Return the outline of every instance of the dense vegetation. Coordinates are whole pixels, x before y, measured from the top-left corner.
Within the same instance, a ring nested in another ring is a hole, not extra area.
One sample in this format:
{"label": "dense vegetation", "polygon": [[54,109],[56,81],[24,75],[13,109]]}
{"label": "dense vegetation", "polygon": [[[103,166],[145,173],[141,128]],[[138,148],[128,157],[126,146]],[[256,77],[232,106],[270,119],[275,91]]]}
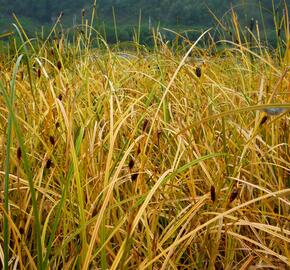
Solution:
{"label": "dense vegetation", "polygon": [[[118,28],[118,40],[131,40],[134,32],[134,27],[139,24],[139,18],[141,14],[142,41],[146,41],[151,36],[150,27],[159,25],[177,30],[184,30],[199,31],[209,27],[217,23],[215,16],[223,21],[225,25],[230,31],[232,27],[228,19],[231,15],[230,8],[233,7],[239,16],[239,21],[242,27],[246,26],[250,27],[256,20],[259,24],[259,27],[265,27],[272,44],[276,38],[274,34],[276,30],[272,19],[276,16],[282,16],[283,12],[284,1],[278,0],[273,1],[263,0],[248,1],[212,0],[203,1],[185,0],[172,1],[166,0],[143,0],[139,1],[127,0],[96,0],[96,18],[94,27],[98,30],[105,32],[109,42],[116,42],[113,17],[115,16],[116,24]],[[93,0],[84,0],[80,1],[70,0],[63,1],[55,0],[19,0],[11,1],[1,0],[0,17],[0,32],[11,30],[12,15],[13,11],[18,17],[29,34],[33,36],[35,31],[40,31],[40,26],[45,26],[47,30],[55,21],[61,12],[63,12],[62,22],[64,26],[69,27],[82,23],[81,12],[85,17],[90,19],[91,12],[94,2]],[[275,9],[272,8],[274,3]]]}
{"label": "dense vegetation", "polygon": [[[0,260],[0,269],[78,269],[179,270],[194,269],[201,270],[289,269],[290,265],[290,128],[290,33],[288,9],[286,5],[272,8],[277,11],[272,19],[277,40],[275,48],[260,40],[265,28],[246,29],[239,23],[238,14],[232,9],[226,22],[214,19],[221,29],[214,28],[204,31],[193,40],[188,38],[186,33],[176,34],[169,43],[157,27],[152,29],[152,43],[150,47],[139,43],[141,34],[137,27],[133,41],[108,45],[104,37],[89,26],[96,24],[96,19],[78,27],[76,31],[61,31],[66,19],[59,20],[48,37],[27,35],[20,22],[15,20],[15,33],[0,51]],[[50,0],[52,13],[59,12]],[[88,18],[91,10],[87,9],[82,19]],[[38,17],[42,23],[48,20]],[[82,8],[70,6],[72,10]],[[223,38],[219,41],[217,33]]]}

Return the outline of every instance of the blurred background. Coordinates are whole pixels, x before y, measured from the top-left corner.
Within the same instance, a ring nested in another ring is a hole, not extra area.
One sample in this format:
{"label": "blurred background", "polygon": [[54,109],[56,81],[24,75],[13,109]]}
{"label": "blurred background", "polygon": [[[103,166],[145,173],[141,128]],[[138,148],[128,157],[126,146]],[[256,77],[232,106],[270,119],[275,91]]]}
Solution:
{"label": "blurred background", "polygon": [[[283,16],[284,1],[286,1],[289,8],[289,1],[283,0],[209,0],[202,1],[198,0],[141,0],[137,1],[133,0],[84,0],[12,0],[0,0],[0,34],[8,33],[14,31],[11,24],[14,20],[12,14],[14,13],[20,21],[29,36],[35,36],[35,32],[48,32],[60,14],[63,13],[61,20],[61,25],[65,31],[73,31],[88,19],[89,22],[92,14],[92,10],[95,6],[95,23],[94,28],[98,30],[102,35],[105,35],[108,43],[116,43],[115,29],[117,28],[118,36],[118,41],[127,41],[131,40],[137,26],[140,30],[140,42],[150,44],[152,33],[152,28],[169,28],[176,31],[185,33],[189,38],[193,38],[209,27],[221,27],[223,31],[229,35],[225,38],[230,38],[232,25],[232,9],[236,12],[238,19],[241,28],[249,27],[254,33],[258,26],[261,32],[261,40],[267,38],[268,44],[275,44],[277,32],[275,29],[274,18]],[[171,37],[169,32],[165,32],[166,38],[170,39]],[[214,38],[219,39],[218,33]]]}

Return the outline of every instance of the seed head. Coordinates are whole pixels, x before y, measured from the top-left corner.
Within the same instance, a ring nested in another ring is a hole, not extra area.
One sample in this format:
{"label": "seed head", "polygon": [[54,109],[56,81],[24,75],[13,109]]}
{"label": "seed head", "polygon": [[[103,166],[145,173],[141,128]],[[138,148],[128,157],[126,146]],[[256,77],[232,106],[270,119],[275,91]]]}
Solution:
{"label": "seed head", "polygon": [[49,158],[46,163],[46,168],[49,169],[51,167],[52,163],[52,162]]}
{"label": "seed head", "polygon": [[133,168],[135,163],[134,158],[131,158],[128,165],[130,170]]}
{"label": "seed head", "polygon": [[51,144],[54,145],[55,145],[55,140],[53,136],[50,136],[49,139]]}
{"label": "seed head", "polygon": [[18,160],[21,160],[22,154],[21,148],[19,146],[17,149],[17,156]]}
{"label": "seed head", "polygon": [[195,73],[198,78],[200,78],[202,74],[202,72],[200,67],[196,67]]}
{"label": "seed head", "polygon": [[148,124],[148,119],[144,119],[143,126],[142,125],[142,130],[143,132],[146,131]]}
{"label": "seed head", "polygon": [[138,173],[137,171],[135,174],[134,172],[131,176],[131,180],[134,181],[136,180],[139,174]]}
{"label": "seed head", "polygon": [[230,196],[229,203],[233,202],[237,197],[238,195],[238,189],[236,188],[234,188]]}
{"label": "seed head", "polygon": [[268,120],[268,116],[265,115],[262,119],[260,123],[260,127],[261,126]]}
{"label": "seed head", "polygon": [[212,202],[215,202],[216,197],[215,188],[214,186],[211,186],[210,193]]}
{"label": "seed head", "polygon": [[58,71],[59,70],[63,67],[62,66],[61,61],[58,61],[57,64]]}

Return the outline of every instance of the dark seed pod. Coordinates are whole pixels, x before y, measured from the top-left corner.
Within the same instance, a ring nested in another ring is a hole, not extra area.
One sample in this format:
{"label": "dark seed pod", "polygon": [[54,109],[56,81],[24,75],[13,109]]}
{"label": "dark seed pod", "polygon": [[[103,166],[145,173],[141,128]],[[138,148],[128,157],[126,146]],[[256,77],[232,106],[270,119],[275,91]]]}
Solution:
{"label": "dark seed pod", "polygon": [[215,187],[213,186],[211,186],[210,193],[212,202],[215,202],[216,196]]}
{"label": "dark seed pod", "polygon": [[92,217],[96,216],[98,213],[98,209],[99,208],[95,207],[92,212]]}
{"label": "dark seed pod", "polygon": [[136,180],[139,174],[138,173],[137,171],[135,174],[134,172],[131,176],[131,180],[134,181]]}
{"label": "dark seed pod", "polygon": [[147,128],[148,124],[148,120],[146,119],[144,119],[143,126],[142,127],[142,131],[145,132]]}
{"label": "dark seed pod", "polygon": [[58,70],[60,70],[62,67],[62,65],[60,61],[59,62],[58,60],[57,65]]}
{"label": "dark seed pod", "polygon": [[18,146],[17,152],[17,156],[18,160],[21,160],[22,154],[21,148],[19,147]]}
{"label": "dark seed pod", "polygon": [[55,127],[56,129],[60,127],[60,126],[59,122],[56,122]]}
{"label": "dark seed pod", "polygon": [[131,158],[128,165],[130,170],[133,168],[135,163],[134,158]]}
{"label": "dark seed pod", "polygon": [[39,68],[37,72],[37,75],[39,79],[41,76],[41,69]]}
{"label": "dark seed pod", "polygon": [[269,118],[265,115],[265,117],[264,115],[261,121],[260,124],[261,127],[268,119]]}
{"label": "dark seed pod", "polygon": [[19,228],[19,233],[22,234],[24,234],[24,228],[22,227]]}
{"label": "dark seed pod", "polygon": [[62,94],[59,94],[58,97],[59,100],[61,101],[63,98]]}
{"label": "dark seed pod", "polygon": [[51,167],[52,163],[52,162],[49,158],[46,163],[46,168],[49,169]]}
{"label": "dark seed pod", "polygon": [[51,144],[54,145],[55,145],[55,140],[53,136],[50,136],[49,139]]}
{"label": "dark seed pod", "polygon": [[200,78],[202,74],[202,72],[200,67],[196,67],[195,73],[198,78]]}
{"label": "dark seed pod", "polygon": [[238,189],[236,188],[234,188],[230,196],[229,203],[233,202],[237,197],[238,195]]}

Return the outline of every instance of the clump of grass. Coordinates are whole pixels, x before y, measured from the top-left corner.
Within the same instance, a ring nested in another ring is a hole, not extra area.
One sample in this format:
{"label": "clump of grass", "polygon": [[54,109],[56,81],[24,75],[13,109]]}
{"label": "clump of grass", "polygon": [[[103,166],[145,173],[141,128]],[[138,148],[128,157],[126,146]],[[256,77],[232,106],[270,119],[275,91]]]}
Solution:
{"label": "clump of grass", "polygon": [[[1,114],[0,134],[6,145],[5,154],[0,153],[2,169],[0,173],[5,179],[4,191],[1,196],[5,202],[1,216],[4,220],[3,227],[4,257],[0,255],[1,262],[7,269],[54,269],[58,268],[81,269],[245,269],[250,266],[286,269],[290,265],[289,250],[290,235],[289,218],[290,171],[289,150],[289,28],[284,28],[286,40],[280,40],[277,54],[257,42],[255,50],[246,43],[235,16],[233,22],[238,42],[224,40],[219,43],[227,44],[222,51],[213,40],[210,47],[216,54],[209,54],[209,49],[198,47],[198,41],[203,41],[211,32],[204,32],[195,43],[183,37],[187,46],[179,50],[162,40],[161,36],[154,30],[154,50],[134,45],[132,51],[122,56],[118,47],[110,47],[100,35],[87,25],[86,35],[77,32],[72,45],[63,37],[59,40],[47,40],[34,44],[24,35],[21,27],[16,28],[23,40],[17,53],[2,65],[0,106]],[[91,48],[92,38],[98,39],[99,48]],[[203,61],[201,74],[200,57]]]}

